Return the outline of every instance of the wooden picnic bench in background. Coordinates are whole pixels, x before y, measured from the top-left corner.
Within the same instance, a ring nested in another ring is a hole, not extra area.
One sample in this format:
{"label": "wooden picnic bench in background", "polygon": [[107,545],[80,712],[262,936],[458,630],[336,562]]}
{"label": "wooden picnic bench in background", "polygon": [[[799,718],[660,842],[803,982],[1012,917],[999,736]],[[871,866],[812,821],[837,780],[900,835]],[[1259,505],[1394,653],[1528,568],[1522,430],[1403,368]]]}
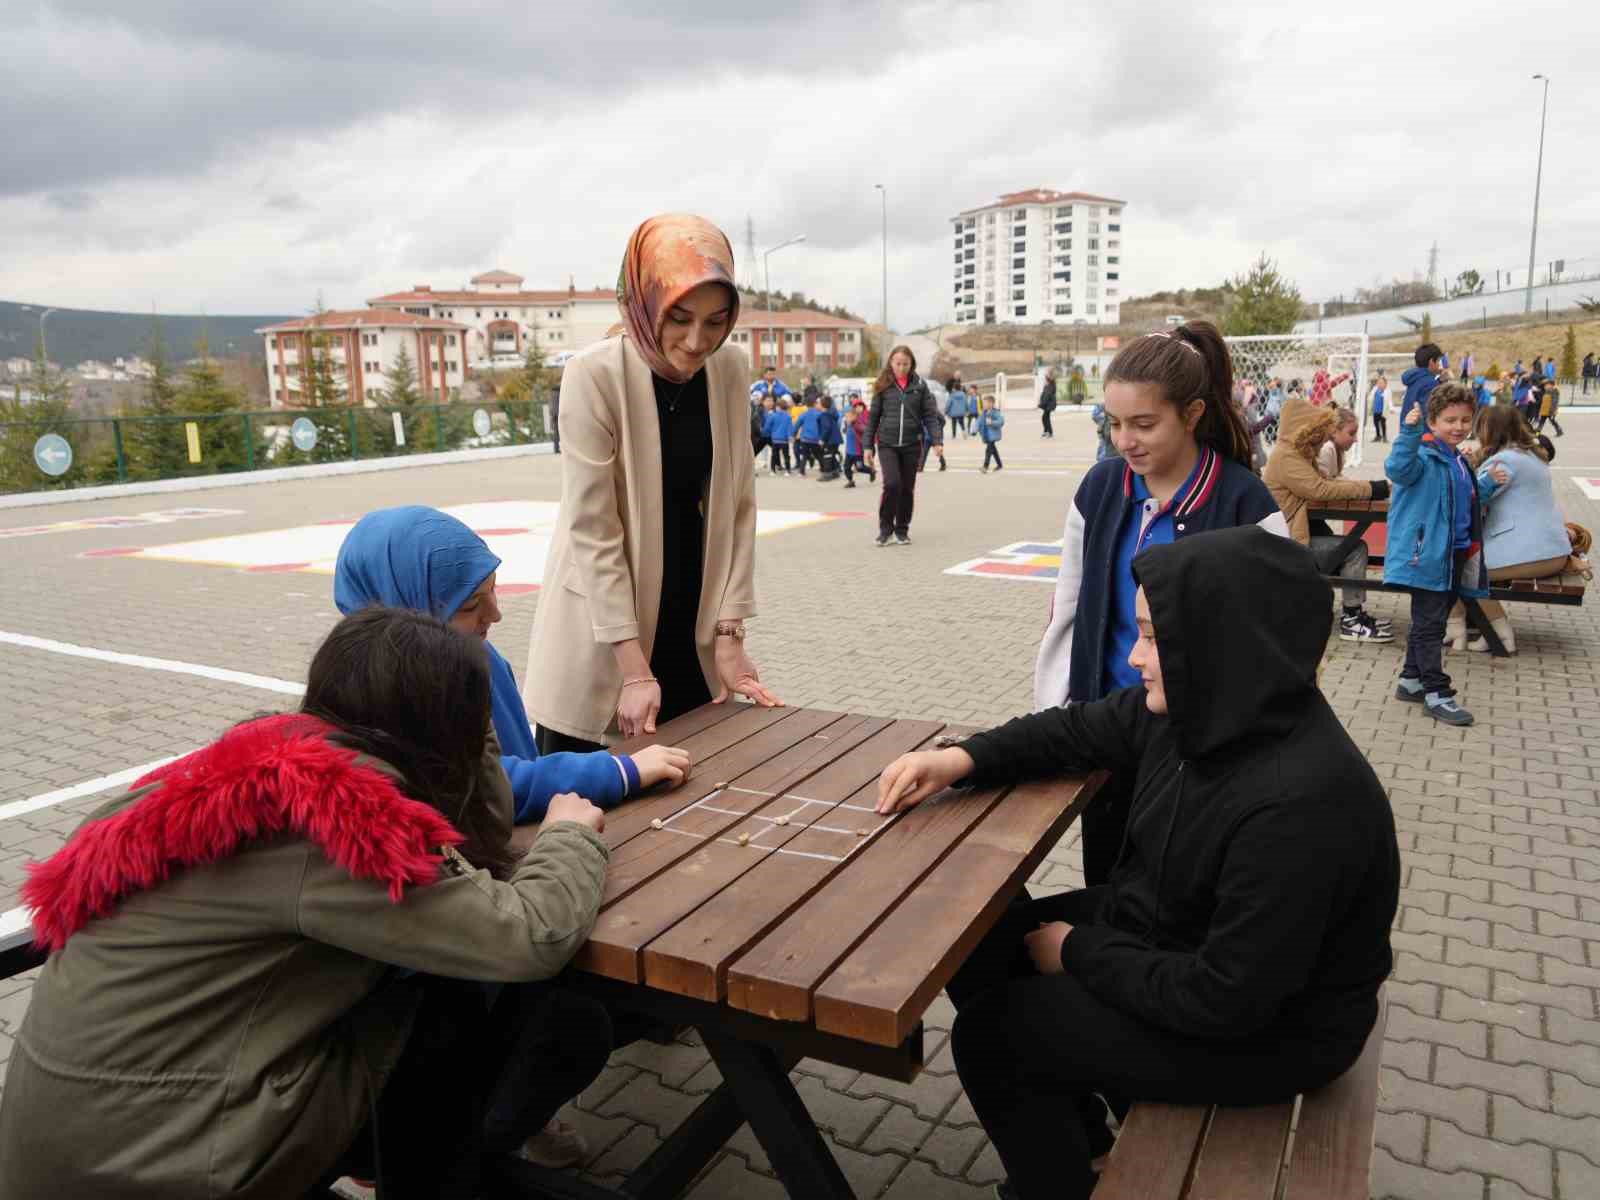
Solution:
{"label": "wooden picnic bench in background", "polygon": [[1137,1103],[1129,1113],[1094,1194],[1095,1200],[1368,1200],[1381,1054],[1386,1022],[1385,996],[1380,990],[1377,1020],[1358,1061],[1341,1077],[1325,1087],[1284,1104],[1244,1108]]}
{"label": "wooden picnic bench in background", "polygon": [[[1489,597],[1502,603],[1535,603],[1579,606],[1583,603],[1587,582],[1582,575],[1570,573],[1541,579],[1516,579],[1496,581],[1490,585]],[[1347,555],[1374,524],[1386,523],[1388,507],[1387,500],[1347,500],[1309,505],[1308,515],[1311,520],[1338,520],[1354,523],[1344,534]],[[1485,616],[1477,599],[1463,597],[1470,625],[1486,639],[1493,656],[1507,657],[1506,648]],[[1355,581],[1334,575],[1324,575],[1325,580],[1336,587],[1345,586],[1395,593],[1407,593],[1412,589],[1378,580]],[[1374,553],[1369,556],[1369,565],[1381,567],[1385,556]]]}

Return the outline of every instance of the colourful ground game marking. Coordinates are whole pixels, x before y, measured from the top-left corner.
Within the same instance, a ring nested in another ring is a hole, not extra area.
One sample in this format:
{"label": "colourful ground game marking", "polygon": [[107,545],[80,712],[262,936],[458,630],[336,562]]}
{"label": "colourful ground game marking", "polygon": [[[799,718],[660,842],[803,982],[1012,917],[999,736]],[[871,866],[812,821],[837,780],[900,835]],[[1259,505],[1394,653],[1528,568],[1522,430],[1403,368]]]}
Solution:
{"label": "colourful ground game marking", "polygon": [[945,574],[997,579],[1018,580],[1054,584],[1059,576],[1061,557],[1061,541],[1043,542],[1025,541],[998,548],[982,556],[947,568]]}
{"label": "colourful ground game marking", "polygon": [[[354,520],[326,521],[283,529],[115,551],[115,556],[227,567],[255,574],[308,572],[327,575],[333,572],[338,551]],[[535,592],[542,581],[546,557],[559,510],[559,503],[536,501],[490,501],[443,508],[475,530],[502,560],[496,588],[503,597]],[[864,514],[761,510],[757,514],[757,535],[777,533],[825,521]]]}
{"label": "colourful ground game marking", "polygon": [[1572,477],[1572,481],[1590,500],[1600,500],[1600,478]]}
{"label": "colourful ground game marking", "polygon": [[45,534],[107,528],[134,528],[222,516],[242,515],[242,510],[215,508],[179,508],[142,513],[112,516],[86,517],[37,525],[0,528],[0,539],[31,536]]}

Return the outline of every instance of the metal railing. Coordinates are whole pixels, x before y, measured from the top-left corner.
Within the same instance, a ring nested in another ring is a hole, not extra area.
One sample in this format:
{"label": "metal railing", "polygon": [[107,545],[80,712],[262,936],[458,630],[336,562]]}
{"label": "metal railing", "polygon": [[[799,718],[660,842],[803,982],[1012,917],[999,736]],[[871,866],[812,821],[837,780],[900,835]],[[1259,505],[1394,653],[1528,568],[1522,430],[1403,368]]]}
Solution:
{"label": "metal railing", "polygon": [[346,406],[324,408],[153,415],[130,414],[100,418],[57,418],[0,422],[0,494],[201,476],[290,466],[535,443],[548,440],[548,410],[538,396],[531,400],[373,408]]}

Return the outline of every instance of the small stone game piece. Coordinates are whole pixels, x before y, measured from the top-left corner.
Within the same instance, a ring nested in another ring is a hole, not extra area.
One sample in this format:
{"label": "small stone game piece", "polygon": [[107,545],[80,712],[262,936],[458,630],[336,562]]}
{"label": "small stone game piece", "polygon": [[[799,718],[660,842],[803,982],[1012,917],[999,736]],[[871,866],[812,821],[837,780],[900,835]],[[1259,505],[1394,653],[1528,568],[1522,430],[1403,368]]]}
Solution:
{"label": "small stone game piece", "polygon": [[651,829],[660,830],[664,828],[664,823],[659,817],[651,820]]}
{"label": "small stone game piece", "polygon": [[741,846],[747,846],[750,841],[750,837],[749,833],[741,833],[738,838],[738,844]]}
{"label": "small stone game piece", "polygon": [[869,830],[863,827],[858,829],[856,832],[858,837],[865,837],[869,835]]}
{"label": "small stone game piece", "polygon": [[775,823],[780,826],[784,826],[788,824],[788,815],[782,815],[776,818]]}

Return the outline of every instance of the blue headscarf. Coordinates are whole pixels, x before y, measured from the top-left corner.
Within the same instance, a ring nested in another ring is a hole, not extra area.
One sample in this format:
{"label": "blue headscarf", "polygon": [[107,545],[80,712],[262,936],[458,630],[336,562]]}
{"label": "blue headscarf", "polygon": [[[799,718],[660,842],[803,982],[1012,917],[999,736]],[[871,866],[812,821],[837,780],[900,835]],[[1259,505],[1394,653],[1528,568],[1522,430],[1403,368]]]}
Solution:
{"label": "blue headscarf", "polygon": [[502,562],[478,535],[456,518],[427,506],[405,506],[369,512],[351,529],[341,546],[336,563],[333,599],[340,612],[346,615],[375,604],[418,610],[447,621]]}

